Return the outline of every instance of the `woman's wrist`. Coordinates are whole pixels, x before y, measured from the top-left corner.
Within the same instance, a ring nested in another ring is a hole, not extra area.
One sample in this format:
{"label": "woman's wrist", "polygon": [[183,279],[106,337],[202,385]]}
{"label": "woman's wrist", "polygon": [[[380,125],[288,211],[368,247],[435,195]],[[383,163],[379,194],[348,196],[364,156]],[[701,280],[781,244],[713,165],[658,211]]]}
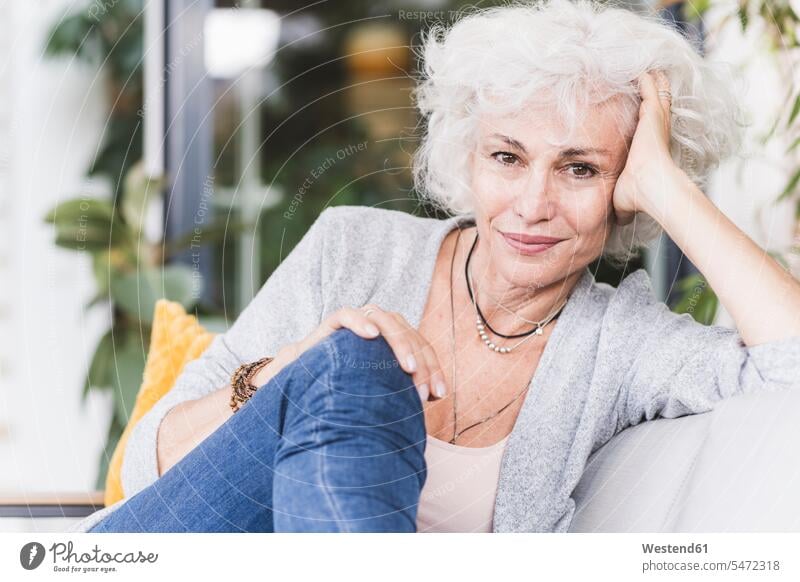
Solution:
{"label": "woman's wrist", "polygon": [[697,199],[698,192],[702,198],[706,198],[696,185],[683,170],[676,166],[669,171],[657,176],[651,176],[647,183],[641,185],[639,191],[643,193],[638,210],[646,213],[659,223],[665,230],[669,229],[669,218],[674,215],[684,218],[686,209]]}
{"label": "woman's wrist", "polygon": [[287,365],[296,359],[298,350],[296,344],[288,344],[280,349],[273,360],[256,372],[251,379],[252,386],[260,387],[267,383]]}
{"label": "woman's wrist", "polygon": [[171,408],[160,423],[157,436],[157,465],[159,477],[168,470],[228,419],[233,413],[227,404],[230,393],[229,387],[222,387],[198,399],[184,401]]}

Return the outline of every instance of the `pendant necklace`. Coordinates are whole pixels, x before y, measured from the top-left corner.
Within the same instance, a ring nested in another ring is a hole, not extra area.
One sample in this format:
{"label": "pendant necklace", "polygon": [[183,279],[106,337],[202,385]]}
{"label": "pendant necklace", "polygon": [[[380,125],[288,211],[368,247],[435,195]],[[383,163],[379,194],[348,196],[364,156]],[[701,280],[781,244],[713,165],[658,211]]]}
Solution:
{"label": "pendant necklace", "polygon": [[[461,430],[457,430],[457,400],[456,361],[455,318],[453,282],[453,276],[456,253],[461,234],[460,226],[452,254],[450,270],[450,295],[451,317],[451,341],[453,365],[452,373],[453,383],[453,403],[454,421],[453,436],[449,442],[453,445],[461,434],[470,429],[480,425],[497,416],[519,399],[530,387],[530,382],[509,402],[497,411],[477,422],[472,424]],[[554,318],[566,303],[566,299],[556,312],[541,322],[535,322],[537,326],[534,330],[521,335],[528,336],[512,347],[498,349],[495,345],[490,346],[493,351],[500,353],[508,353],[534,335],[541,335],[541,329]],[[478,237],[476,231],[476,238],[471,248],[466,262],[465,271],[470,298],[478,314],[478,323],[482,323],[482,317],[472,293],[469,283],[469,262]],[[482,327],[478,327],[479,333],[487,346],[485,334]]]}

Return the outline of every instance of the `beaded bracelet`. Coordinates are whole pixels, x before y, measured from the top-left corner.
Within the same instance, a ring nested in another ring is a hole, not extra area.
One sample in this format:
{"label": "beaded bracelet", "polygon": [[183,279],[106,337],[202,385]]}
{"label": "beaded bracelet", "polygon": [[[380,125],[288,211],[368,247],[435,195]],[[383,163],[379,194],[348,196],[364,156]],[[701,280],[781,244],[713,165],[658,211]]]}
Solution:
{"label": "beaded bracelet", "polygon": [[251,379],[255,373],[268,364],[275,358],[271,357],[265,357],[253,362],[244,364],[238,367],[232,376],[231,384],[232,392],[230,403],[230,407],[234,413],[259,389],[251,383]]}

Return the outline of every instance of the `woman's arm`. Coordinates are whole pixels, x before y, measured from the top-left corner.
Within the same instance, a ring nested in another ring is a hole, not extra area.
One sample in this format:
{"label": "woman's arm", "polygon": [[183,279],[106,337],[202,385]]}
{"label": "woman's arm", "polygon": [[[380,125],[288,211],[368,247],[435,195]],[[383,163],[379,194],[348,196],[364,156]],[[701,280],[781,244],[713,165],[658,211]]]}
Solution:
{"label": "woman's arm", "polygon": [[747,347],[800,336],[800,283],[776,261],[757,245],[715,206],[674,162],[669,153],[670,127],[670,99],[657,91],[669,89],[669,81],[663,72],[644,74],[638,81],[642,99],[637,126],[625,167],[615,186],[613,202],[618,219],[623,224],[633,219],[633,213],[643,211],[655,219],[701,272],[734,319],[743,342]]}
{"label": "woman's arm", "polygon": [[626,361],[617,363],[623,371],[616,410],[617,430],[656,417],[671,418],[710,411],[718,400],[736,395],[800,386],[800,283],[784,270],[716,208],[669,156],[669,100],[656,92],[670,87],[664,75],[646,74],[639,80],[643,98],[638,124],[624,170],[615,187],[613,202],[618,221],[624,224],[632,220],[635,212],[646,212],[658,222],[707,279],[734,318],[738,331],[726,327],[701,325],[688,314],[675,314],[666,304],[657,300],[644,276],[625,278],[614,299],[623,304],[625,313],[637,323],[623,338],[628,347],[615,353]]}
{"label": "woman's arm", "polygon": [[643,421],[658,418],[672,418],[711,411],[719,401],[733,396],[800,388],[800,337],[791,337],[754,346],[745,346],[737,331],[723,326],[700,324],[689,313],[677,314],[655,296],[648,275],[643,268],[626,277],[615,290],[602,331],[604,358],[613,363],[619,390],[615,406],[616,432]]}
{"label": "woman's arm", "polygon": [[[182,402],[169,410],[159,425],[157,436],[157,458],[158,476],[160,477],[181,460],[192,450],[215,431],[234,414],[230,407],[231,387],[229,384],[200,398]],[[287,347],[280,350],[270,364],[260,369],[253,379],[253,385],[260,386],[266,384],[293,359],[292,352]]]}
{"label": "woman's arm", "polygon": [[227,403],[230,399],[231,391],[230,386],[226,386],[198,399],[182,402],[171,409],[162,420],[158,429],[157,448],[158,477],[160,477],[176,464],[188,453],[226,421],[233,413]]}
{"label": "woman's arm", "polygon": [[657,191],[651,187],[651,195],[643,197],[643,210],[658,221],[683,252],[701,272],[733,318],[744,343],[749,347],[800,335],[800,282],[796,279],[743,232],[714,205],[682,171],[675,171],[665,176]]}

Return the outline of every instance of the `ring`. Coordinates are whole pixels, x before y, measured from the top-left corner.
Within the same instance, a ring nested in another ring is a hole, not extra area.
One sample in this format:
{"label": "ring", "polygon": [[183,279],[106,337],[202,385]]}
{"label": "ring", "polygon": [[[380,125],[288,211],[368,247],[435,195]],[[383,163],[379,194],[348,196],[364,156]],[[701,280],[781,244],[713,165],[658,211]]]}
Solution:
{"label": "ring", "polygon": [[365,312],[364,310],[364,315],[368,317],[370,313],[371,313],[376,310],[373,308],[368,308]]}
{"label": "ring", "polygon": [[658,93],[659,97],[661,98],[665,97],[670,100],[672,99],[672,96],[670,91],[663,90],[659,90]]}

